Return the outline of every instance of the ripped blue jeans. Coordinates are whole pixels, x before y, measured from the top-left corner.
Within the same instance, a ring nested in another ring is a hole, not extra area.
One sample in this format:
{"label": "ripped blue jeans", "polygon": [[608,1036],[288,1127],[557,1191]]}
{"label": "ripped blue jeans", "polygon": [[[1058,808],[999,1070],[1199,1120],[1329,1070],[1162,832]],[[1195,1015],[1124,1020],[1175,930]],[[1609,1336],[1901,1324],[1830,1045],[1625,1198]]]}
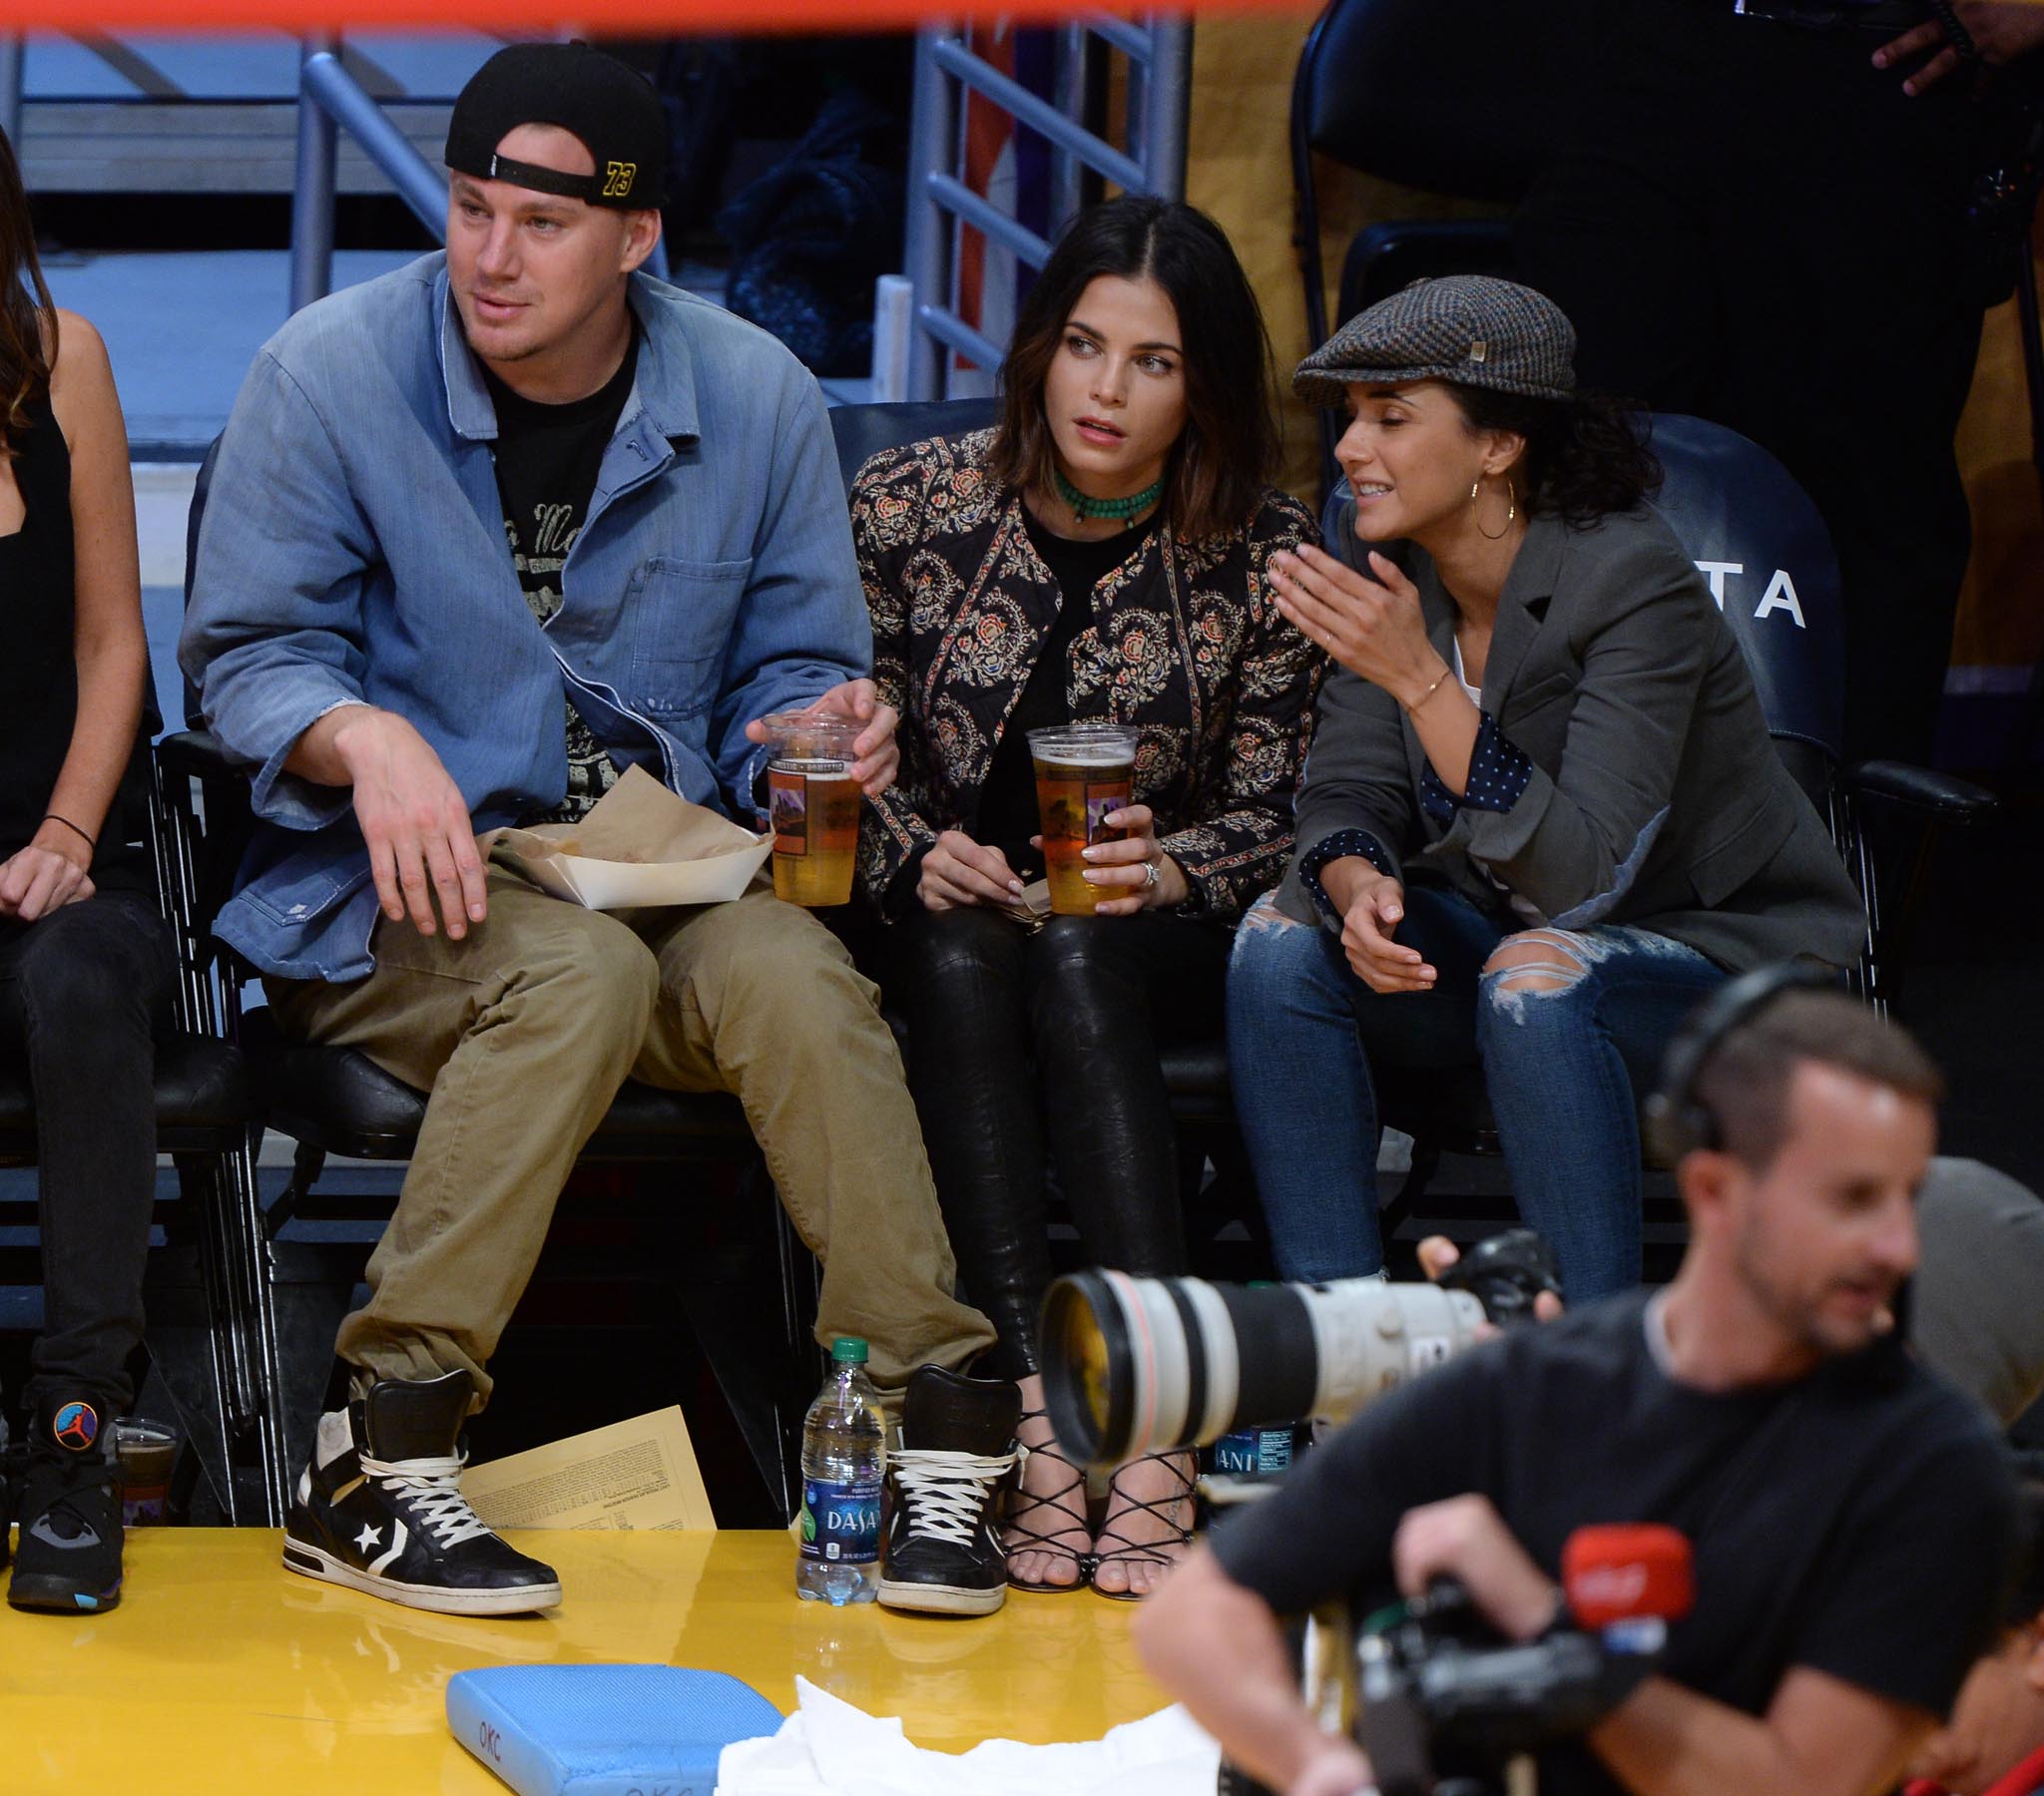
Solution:
{"label": "ripped blue jeans", "polygon": [[1521,1215],[1553,1244],[1572,1303],[1635,1286],[1641,1273],[1641,1156],[1636,1102],[1653,1087],[1663,1052],[1685,1016],[1729,975],[1697,950],[1638,927],[1602,925],[1583,930],[1523,929],[1439,886],[1409,886],[1398,940],[1419,948],[1439,977],[1430,993],[1377,995],[1352,974],[1335,933],[1283,917],[1267,897],[1243,920],[1233,949],[1228,984],[1229,1055],[1235,1099],[1281,1277],[1313,1281],[1371,1273],[1382,1266],[1375,1165],[1379,1128],[1370,1062],[1443,1070],[1481,1063]]}

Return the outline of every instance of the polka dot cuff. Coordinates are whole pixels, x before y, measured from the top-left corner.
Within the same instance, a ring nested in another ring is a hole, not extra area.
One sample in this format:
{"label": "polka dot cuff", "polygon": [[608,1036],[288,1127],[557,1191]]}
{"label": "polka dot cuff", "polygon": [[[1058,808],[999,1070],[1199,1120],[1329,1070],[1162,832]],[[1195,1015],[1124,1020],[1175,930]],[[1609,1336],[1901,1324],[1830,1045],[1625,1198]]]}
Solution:
{"label": "polka dot cuff", "polygon": [[1301,884],[1324,916],[1335,924],[1341,920],[1339,912],[1323,888],[1318,877],[1321,870],[1332,861],[1349,856],[1361,856],[1386,875],[1395,873],[1394,863],[1373,834],[1367,830],[1352,828],[1338,831],[1322,838],[1300,857],[1297,867]]}
{"label": "polka dot cuff", "polygon": [[1485,709],[1472,751],[1466,791],[1457,799],[1428,765],[1422,770],[1419,795],[1423,811],[1444,825],[1452,823],[1460,809],[1467,808],[1503,813],[1511,810],[1523,794],[1534,770],[1532,761],[1500,730],[1493,715]]}

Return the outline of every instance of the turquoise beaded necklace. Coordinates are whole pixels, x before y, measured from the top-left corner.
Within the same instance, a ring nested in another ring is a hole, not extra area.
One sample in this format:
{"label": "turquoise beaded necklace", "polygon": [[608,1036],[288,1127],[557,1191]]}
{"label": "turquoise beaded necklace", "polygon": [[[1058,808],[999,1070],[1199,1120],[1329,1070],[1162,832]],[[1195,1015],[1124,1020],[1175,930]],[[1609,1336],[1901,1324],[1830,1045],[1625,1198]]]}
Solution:
{"label": "turquoise beaded necklace", "polygon": [[1123,498],[1097,499],[1083,493],[1072,484],[1061,469],[1053,466],[1053,475],[1059,495],[1080,521],[1112,518],[1130,522],[1156,504],[1162,495],[1164,483],[1161,479],[1139,492]]}

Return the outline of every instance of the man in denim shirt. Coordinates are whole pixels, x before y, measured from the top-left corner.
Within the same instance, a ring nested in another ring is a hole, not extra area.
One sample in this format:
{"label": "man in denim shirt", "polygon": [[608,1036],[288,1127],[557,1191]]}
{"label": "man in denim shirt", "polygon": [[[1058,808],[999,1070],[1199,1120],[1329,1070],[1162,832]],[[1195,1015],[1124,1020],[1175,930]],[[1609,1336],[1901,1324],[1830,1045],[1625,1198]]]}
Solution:
{"label": "man in denim shirt", "polygon": [[354,1047],[432,1097],[396,1212],[368,1267],[369,1300],[337,1337],[353,1401],[323,1418],[285,1532],[286,1567],[416,1606],[466,1613],[513,1613],[558,1601],[556,1574],[487,1531],[458,1498],[457,1432],[490,1391],[485,1365],[530,1273],[566,1172],[627,1075],[668,1089],[738,1094],[799,1232],[826,1260],[818,1332],[865,1335],[883,1389],[924,1363],[957,1369],[993,1339],[988,1323],[952,1297],[953,1265],[896,1052],[869,986],[828,931],[760,882],[733,904],[608,916],[555,900],[477,850],[476,831],[585,810],[622,769],[641,765],[691,800],[757,822],[764,714],[811,705],[862,720],[855,774],[874,792],[893,776],[893,717],[866,679],[868,629],[831,442],[815,381],[769,336],[637,271],[658,240],[666,124],[651,88],[588,46],[522,45],[498,53],[462,94],[450,125],[448,250],[299,312],[262,350],[237,402],[211,485],[182,654],[213,728],[253,772],[257,838],[218,931],[258,969],[286,1035]]}

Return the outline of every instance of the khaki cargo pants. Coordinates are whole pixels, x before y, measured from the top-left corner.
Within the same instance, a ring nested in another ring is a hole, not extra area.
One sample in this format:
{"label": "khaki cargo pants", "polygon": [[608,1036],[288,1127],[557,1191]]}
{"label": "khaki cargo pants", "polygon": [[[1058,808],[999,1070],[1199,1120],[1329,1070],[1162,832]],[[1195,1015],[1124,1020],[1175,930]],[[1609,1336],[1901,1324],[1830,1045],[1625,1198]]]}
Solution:
{"label": "khaki cargo pants", "polygon": [[959,1369],[994,1340],[990,1323],[953,1296],[955,1269],[897,1049],[877,1007],[877,989],[855,971],[843,946],[806,911],[775,899],[764,877],[733,903],[611,915],[550,898],[506,864],[488,868],[489,917],[460,942],[381,919],[372,943],[376,970],[352,984],[264,980],[282,1030],[293,1039],[353,1047],[431,1098],[395,1213],[367,1266],[368,1304],[341,1324],[338,1356],[377,1377],[417,1380],[466,1369],[487,1398],[487,1362],[534,1266],[565,1176],[626,1076],[673,1091],[736,1094],[797,1232],[824,1265],[816,1334],[866,1337],[875,1384],[897,1388],[919,1363]]}

